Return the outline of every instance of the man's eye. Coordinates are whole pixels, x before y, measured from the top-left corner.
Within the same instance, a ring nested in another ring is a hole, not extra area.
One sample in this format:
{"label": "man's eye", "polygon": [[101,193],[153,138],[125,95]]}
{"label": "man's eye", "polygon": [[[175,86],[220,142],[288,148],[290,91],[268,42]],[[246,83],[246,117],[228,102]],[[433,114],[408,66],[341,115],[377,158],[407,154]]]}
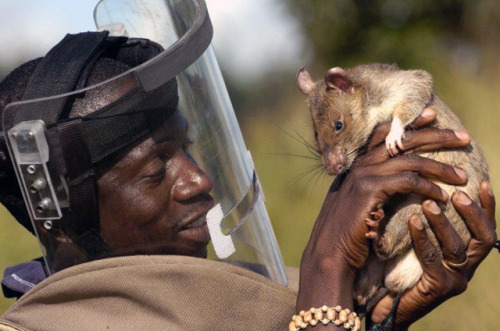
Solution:
{"label": "man's eye", "polygon": [[150,176],[149,177],[152,182],[159,182],[163,181],[166,175],[166,170],[164,167],[163,169],[155,173]]}

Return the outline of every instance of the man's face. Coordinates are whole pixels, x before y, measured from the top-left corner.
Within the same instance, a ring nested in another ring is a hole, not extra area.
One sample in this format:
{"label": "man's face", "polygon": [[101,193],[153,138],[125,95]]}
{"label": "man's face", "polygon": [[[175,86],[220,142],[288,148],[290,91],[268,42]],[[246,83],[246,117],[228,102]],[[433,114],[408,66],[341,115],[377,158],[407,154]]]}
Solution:
{"label": "man's face", "polygon": [[100,233],[103,240],[108,243],[116,255],[149,254],[173,254],[206,257],[206,248],[209,241],[209,235],[205,217],[214,204],[209,192],[212,187],[212,182],[207,176],[185,153],[189,143],[187,135],[187,122],[177,111],[167,122],[150,137],[134,148],[109,171],[102,176],[98,182],[101,226]]}

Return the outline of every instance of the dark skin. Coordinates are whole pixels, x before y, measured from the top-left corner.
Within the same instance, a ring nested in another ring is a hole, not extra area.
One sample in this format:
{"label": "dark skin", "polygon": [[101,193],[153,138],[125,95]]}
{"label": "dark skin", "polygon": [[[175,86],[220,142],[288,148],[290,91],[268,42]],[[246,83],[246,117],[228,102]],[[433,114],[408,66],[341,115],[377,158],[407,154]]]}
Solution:
{"label": "dark skin", "polygon": [[[137,145],[98,181],[101,218],[101,235],[117,255],[146,254],[175,254],[205,257],[209,234],[202,218],[213,205],[213,200],[209,194],[213,183],[186,154],[188,142],[186,121],[176,113],[161,129]],[[301,268],[301,282],[297,305],[298,310],[325,305],[339,305],[352,309],[352,287],[354,276],[366,259],[368,250],[367,227],[363,220],[376,204],[386,201],[396,192],[415,192],[429,199],[445,201],[447,196],[427,178],[437,178],[452,184],[463,184],[464,180],[452,168],[424,158],[406,157],[389,158],[383,145],[379,149],[375,136],[368,153],[358,161],[354,169],[341,184],[338,180],[327,195],[324,206],[314,228],[310,241],[304,253]],[[447,282],[449,273],[433,274],[428,264],[423,263],[425,273],[433,277],[427,289],[437,295],[426,296],[417,284],[402,301],[398,311],[398,325],[408,325],[423,316],[446,299],[463,289],[462,272],[452,276],[458,280],[450,286]],[[433,131],[411,132],[405,142],[405,148],[409,151],[420,151],[463,146],[469,144],[468,136],[461,140],[453,132]],[[418,231],[417,221],[411,221],[410,226],[419,257],[423,259],[430,254],[424,241],[415,239],[426,237],[424,231]],[[486,255],[488,245],[477,244],[470,255],[477,258],[469,258],[469,270],[473,270]],[[467,221],[482,229],[481,219],[488,219],[482,211],[471,216],[462,208]],[[383,317],[387,314],[387,297],[374,308],[373,318]],[[461,258],[451,242],[442,241],[444,249]],[[435,229],[438,238],[446,237],[451,228],[441,227]],[[485,242],[483,235],[473,232],[473,242]],[[347,219],[362,221],[347,222],[349,226],[337,227],[337,223]],[[494,207],[488,199],[486,215],[492,215]],[[194,228],[189,228],[195,220],[197,224]],[[344,206],[355,206],[358,208],[344,208]],[[433,224],[436,217],[428,219]],[[316,329],[325,328],[318,325]]]}
{"label": "dark skin", "polygon": [[148,254],[173,254],[206,257],[206,249],[210,238],[204,217],[213,206],[213,198],[209,195],[212,185],[210,178],[193,163],[186,152],[189,142],[187,135],[187,124],[184,118],[177,112],[169,118],[162,128],[155,131],[153,135],[136,146],[111,169],[98,180],[101,224],[101,235],[117,255]]}
{"label": "dark skin", "polygon": [[[492,248],[496,240],[494,212],[495,202],[489,183],[481,183],[481,207],[460,195],[452,196],[452,203],[465,220],[473,237],[469,245],[465,246],[441,212],[434,213],[433,201],[446,201],[449,197],[430,179],[437,179],[453,185],[465,184],[466,179],[452,167],[414,155],[404,155],[394,158],[389,157],[383,143],[389,129],[388,125],[379,128],[371,139],[367,153],[359,158],[345,178],[337,178],[328,193],[303,255],[301,266],[301,280],[297,302],[297,312],[315,307],[340,305],[344,308],[353,309],[352,289],[356,273],[364,264],[368,255],[369,235],[370,230],[365,221],[378,205],[387,201],[396,193],[415,193],[424,197],[423,210],[441,246],[444,260],[460,264],[468,258],[466,266],[462,268],[451,268],[442,261],[436,250],[430,243],[419,219],[414,216],[408,223],[417,255],[424,269],[422,279],[412,288],[403,294],[396,314],[395,329],[404,329],[449,298],[464,291],[474,271]],[[447,130],[427,129],[407,132],[404,144],[406,153],[431,151],[436,149],[462,147],[469,144],[470,138],[465,132],[457,133]],[[381,322],[387,315],[392,305],[392,296],[387,296],[380,301],[371,313],[373,323]],[[418,127],[425,126],[435,118],[435,112],[426,109],[414,124]],[[317,324],[315,330],[340,329],[331,324],[325,326]]]}

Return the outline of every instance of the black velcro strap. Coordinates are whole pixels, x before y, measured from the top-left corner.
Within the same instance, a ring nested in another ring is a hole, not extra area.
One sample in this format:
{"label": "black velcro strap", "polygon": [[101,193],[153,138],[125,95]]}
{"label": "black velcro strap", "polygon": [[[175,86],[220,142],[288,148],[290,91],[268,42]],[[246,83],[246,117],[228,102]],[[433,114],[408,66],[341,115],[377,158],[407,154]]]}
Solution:
{"label": "black velcro strap", "polygon": [[[70,200],[70,209],[65,214],[65,225],[71,228],[71,232],[78,236],[92,228],[98,230],[99,226],[98,207],[96,194],[95,173],[90,161],[90,157],[83,129],[83,124],[81,119],[78,118],[61,123],[56,127],[47,131],[52,134],[56,132],[59,149],[54,146],[54,150],[60,149],[59,157],[62,158],[67,170],[65,174],[70,192],[69,196]],[[52,160],[51,162],[57,161],[55,153]]]}
{"label": "black velcro strap", "polygon": [[87,143],[85,139],[83,124],[81,118],[76,118],[69,121],[61,123],[57,127],[57,133],[61,147],[62,155],[64,156],[65,164],[71,166],[67,166],[67,172],[66,174],[69,181],[73,181],[86,174],[92,169],[92,165],[89,152],[87,148]]}
{"label": "black velcro strap", "polygon": [[[38,65],[31,77],[23,96],[23,100],[27,100],[54,96],[73,91],[88,63],[91,62],[95,55],[100,50],[101,46],[106,40],[109,33],[105,31],[100,33],[90,32],[71,35],[69,34],[44,57]],[[49,107],[42,109],[30,105],[17,112],[15,123],[35,119],[42,119],[48,125],[52,124],[56,122],[66,102],[66,98],[55,98]]]}

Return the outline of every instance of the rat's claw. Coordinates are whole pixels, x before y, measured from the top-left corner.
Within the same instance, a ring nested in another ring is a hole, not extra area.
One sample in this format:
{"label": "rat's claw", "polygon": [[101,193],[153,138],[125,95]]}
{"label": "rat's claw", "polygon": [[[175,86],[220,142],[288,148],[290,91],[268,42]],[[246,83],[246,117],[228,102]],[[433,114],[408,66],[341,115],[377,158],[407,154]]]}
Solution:
{"label": "rat's claw", "polygon": [[364,220],[367,226],[368,226],[368,230],[366,234],[365,235],[366,238],[371,239],[376,239],[378,236],[378,226],[379,222],[371,219],[369,219],[368,218]]}
{"label": "rat's claw", "polygon": [[392,157],[393,156],[397,155],[399,152],[398,148],[403,149],[402,139],[405,138],[404,127],[399,119],[395,117],[392,122],[390,131],[386,138],[386,147]]}
{"label": "rat's claw", "polygon": [[404,150],[404,146],[403,145],[402,140],[401,138],[397,140],[397,146],[398,146],[400,150]]}
{"label": "rat's claw", "polygon": [[376,210],[370,213],[370,218],[368,218],[364,219],[365,222],[368,228],[368,230],[366,234],[365,235],[366,238],[371,239],[377,239],[378,237],[378,230],[380,222],[383,218],[384,218],[385,214],[382,208],[377,208]]}
{"label": "rat's claw", "polygon": [[395,156],[394,149],[395,151],[394,142],[392,141],[390,141],[386,139],[386,148],[388,153],[391,157],[394,156]]}
{"label": "rat's claw", "polygon": [[376,208],[378,209],[370,213],[371,219],[372,220],[377,221],[377,222],[382,220],[385,216],[384,210],[381,208]]}

